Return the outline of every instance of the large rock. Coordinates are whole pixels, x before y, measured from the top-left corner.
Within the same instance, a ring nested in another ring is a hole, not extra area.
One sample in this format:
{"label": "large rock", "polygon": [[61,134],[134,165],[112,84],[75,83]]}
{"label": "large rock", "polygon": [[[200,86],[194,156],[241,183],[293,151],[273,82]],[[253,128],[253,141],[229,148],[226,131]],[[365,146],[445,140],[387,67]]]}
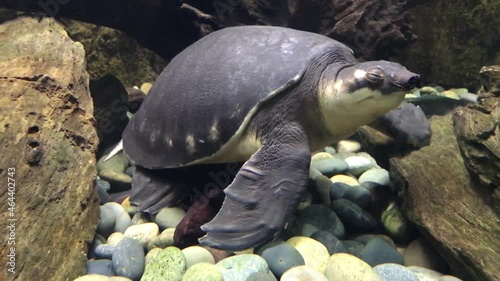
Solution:
{"label": "large rock", "polygon": [[[500,65],[495,66],[483,67],[481,75],[488,77],[484,81],[484,88],[480,93],[481,98],[479,102],[457,110],[453,113],[453,121],[455,132],[459,146],[463,156],[466,166],[473,177],[478,179],[481,184],[492,189],[497,188],[497,199],[500,199],[500,110],[499,106],[500,102],[500,89],[496,89],[496,85],[500,83]],[[500,211],[500,205],[497,200],[497,205]]]}
{"label": "large rock", "polygon": [[464,86],[475,91],[479,86],[479,82],[476,77],[481,65],[500,64],[499,36],[500,32],[500,1],[484,1],[480,0],[460,1],[437,0],[431,1],[415,0],[409,11],[410,19],[414,32],[419,36],[418,40],[403,51],[397,59],[404,65],[415,72],[425,74],[424,79],[427,84],[436,83],[443,86],[456,87]]}
{"label": "large rock", "polygon": [[[2,182],[0,204],[4,209],[0,214],[2,222],[16,225],[15,229],[4,227],[0,228],[0,235],[5,238],[15,234],[15,244],[3,243],[1,247],[1,262],[5,277],[1,280],[72,280],[85,273],[87,247],[94,235],[98,220],[99,205],[94,185],[96,174],[95,152],[98,140],[92,115],[93,107],[89,91],[89,79],[85,67],[85,53],[82,45],[71,40],[63,26],[52,19],[39,20],[29,17],[23,17],[0,24],[0,116],[0,142],[2,146],[2,156],[0,160],[0,171]],[[15,247],[15,273],[6,272],[6,258],[12,251],[11,247]],[[15,193],[7,193],[8,182],[14,183],[15,179]],[[8,211],[9,203],[16,207]]]}
{"label": "large rock", "polygon": [[451,114],[444,116],[434,116],[430,118],[433,135],[430,146],[424,147],[418,151],[414,151],[405,157],[391,159],[391,175],[394,181],[403,191],[405,203],[404,210],[407,216],[443,257],[449,264],[455,274],[465,280],[499,280],[498,262],[500,258],[500,233],[498,229],[499,215],[495,212],[493,207],[491,193],[488,189],[477,185],[470,177],[460,153],[460,148],[455,137]]}

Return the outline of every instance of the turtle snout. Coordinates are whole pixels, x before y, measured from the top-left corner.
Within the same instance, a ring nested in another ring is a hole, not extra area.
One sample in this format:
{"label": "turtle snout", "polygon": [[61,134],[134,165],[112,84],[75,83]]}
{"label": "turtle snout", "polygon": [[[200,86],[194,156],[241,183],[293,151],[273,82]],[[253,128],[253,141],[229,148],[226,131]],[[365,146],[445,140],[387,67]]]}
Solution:
{"label": "turtle snout", "polygon": [[405,84],[404,83],[406,89],[411,90],[415,88],[416,87],[420,87],[421,85],[421,80],[420,75],[414,75],[410,77]]}

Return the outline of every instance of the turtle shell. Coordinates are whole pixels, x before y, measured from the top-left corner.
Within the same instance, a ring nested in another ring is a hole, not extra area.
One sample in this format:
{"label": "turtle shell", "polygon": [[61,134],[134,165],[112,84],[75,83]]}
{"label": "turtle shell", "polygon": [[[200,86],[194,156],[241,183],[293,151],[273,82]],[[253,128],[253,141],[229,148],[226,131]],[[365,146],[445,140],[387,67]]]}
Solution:
{"label": "turtle shell", "polygon": [[237,132],[242,131],[257,108],[272,96],[286,88],[298,83],[312,61],[328,52],[338,58],[339,65],[344,61],[352,62],[354,58],[351,49],[333,39],[317,34],[280,27],[252,26],[226,28],[212,33],[199,40],[174,57],[157,79],[145,99],[141,107],[130,121],[123,134],[124,151],[135,164],[151,169],[170,168],[190,165],[195,161],[213,155],[235,136],[240,136]]}

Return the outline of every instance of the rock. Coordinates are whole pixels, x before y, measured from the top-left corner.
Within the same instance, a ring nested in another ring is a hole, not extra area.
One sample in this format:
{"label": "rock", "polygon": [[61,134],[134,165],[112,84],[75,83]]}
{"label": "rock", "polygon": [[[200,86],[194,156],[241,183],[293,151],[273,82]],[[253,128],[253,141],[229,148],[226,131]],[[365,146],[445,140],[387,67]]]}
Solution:
{"label": "rock", "polygon": [[109,276],[114,276],[115,274],[112,267],[112,261],[108,259],[102,259],[98,260],[89,260],[87,263],[87,267],[86,271],[87,275],[91,274],[95,274]]}
{"label": "rock", "polygon": [[367,189],[362,186],[352,186],[350,187],[345,189],[345,191],[342,196],[341,198],[343,198],[348,200],[354,203],[360,207],[364,209],[366,209],[369,207],[372,200],[372,197],[370,193]]}
{"label": "rock", "polygon": [[390,185],[390,180],[388,171],[384,169],[377,168],[373,168],[365,172],[359,177],[359,181],[360,183],[371,182],[381,185],[386,185],[386,186]]}
{"label": "rock", "polygon": [[360,156],[350,156],[345,159],[346,164],[347,162],[348,168],[348,173],[354,176],[358,177],[365,172],[371,168],[375,167],[374,166],[370,160],[364,157]]}
{"label": "rock", "polygon": [[135,281],[140,279],[144,271],[145,263],[145,257],[144,252],[140,243],[133,239],[125,237],[118,244],[115,248],[113,255],[112,260],[113,269],[116,275],[123,276],[131,279]]}
{"label": "rock", "polygon": [[415,266],[409,266],[408,269],[410,270],[418,277],[419,281],[437,281],[443,274],[439,272],[429,269],[421,267]]}
{"label": "rock", "polygon": [[311,167],[309,173],[309,178],[313,180],[315,180],[317,177],[322,175],[320,171],[316,169]]}
{"label": "rock", "polygon": [[319,204],[313,204],[300,212],[296,222],[302,225],[307,223],[315,226],[319,230],[324,230],[329,232],[340,239],[344,236],[345,232],[344,226],[339,218],[336,213],[327,207]]}
{"label": "rock", "polygon": [[403,256],[397,251],[397,249],[390,244],[383,238],[378,237],[370,240],[366,245],[360,254],[360,258],[371,266],[375,266],[380,264],[387,263],[404,264]]}
{"label": "rock", "polygon": [[331,208],[339,217],[342,222],[347,226],[359,231],[369,231],[374,230],[377,224],[375,220],[370,214],[354,203],[348,200],[344,199],[337,199],[332,202]]}
{"label": "rock", "polygon": [[346,175],[336,175],[330,178],[330,180],[334,183],[340,182],[351,186],[355,186],[359,185],[359,183],[356,179]]}
{"label": "rock", "polygon": [[311,157],[311,166],[313,166],[315,162],[319,162],[323,160],[331,159],[335,159],[334,158],[331,153],[325,152],[320,152],[313,154]]}
{"label": "rock", "polygon": [[328,259],[326,268],[325,275],[329,281],[381,281],[380,277],[377,274],[369,265],[360,259],[354,256],[348,254],[342,253],[338,253],[333,255]]}
{"label": "rock", "polygon": [[280,280],[281,281],[328,281],[328,279],[320,272],[319,271],[307,266],[299,266],[292,268],[284,273]]}
{"label": "rock", "polygon": [[456,277],[449,275],[443,275],[438,278],[438,281],[461,281],[463,280]]}
{"label": "rock", "polygon": [[147,266],[151,261],[152,260],[164,249],[160,248],[154,248],[150,250],[149,250],[145,257],[145,266]]}
{"label": "rock", "polygon": [[376,273],[381,277],[381,281],[416,281],[420,281],[418,277],[410,270],[403,266],[398,264],[387,263],[378,265],[373,268]]}
{"label": "rock", "polygon": [[351,185],[343,183],[344,182],[337,182],[333,183],[330,193],[331,200],[339,199],[343,198],[346,191],[348,189],[352,187]]}
{"label": "rock", "polygon": [[263,272],[265,273],[269,271],[268,266],[265,260],[261,257],[257,255],[251,254],[245,254],[241,255],[238,255],[227,258],[218,262],[216,265],[221,271],[223,276],[223,281],[234,281],[245,280],[252,274],[258,272]]}
{"label": "rock", "polygon": [[148,83],[143,83],[140,88],[141,91],[147,95],[149,91],[153,85],[152,83],[146,82]]}
{"label": "rock", "polygon": [[167,247],[159,252],[148,264],[145,269],[144,274],[141,279],[141,281],[157,281],[155,280],[176,281],[181,280],[186,270],[186,261],[184,256],[180,249],[173,247]]}
{"label": "rock", "polygon": [[183,255],[184,254],[186,261],[186,268],[189,268],[188,269],[192,266],[199,263],[204,263],[215,264],[214,258],[210,252],[204,248],[199,246],[191,246],[182,250]]}
{"label": "rock", "polygon": [[100,206],[100,214],[99,223],[97,227],[97,232],[105,238],[107,238],[114,230],[114,229],[116,222],[116,217],[112,210],[105,204],[106,205]]}
{"label": "rock", "polygon": [[270,242],[263,245],[257,250],[257,254],[264,258],[273,274],[278,278],[282,276],[284,272],[294,267],[301,265],[305,265],[304,259],[299,251],[291,245],[281,240]]}
{"label": "rock", "polygon": [[245,281],[277,281],[276,277],[274,276],[272,272],[265,272],[267,273],[261,272],[254,272],[256,273],[252,273]]}
{"label": "rock", "polygon": [[342,159],[338,159],[333,158],[329,159],[326,159],[312,162],[311,167],[321,172],[322,174],[331,176],[333,175],[340,174],[346,172],[349,168],[348,163]]}
{"label": "rock", "polygon": [[182,277],[182,281],[222,281],[223,277],[221,271],[218,267],[211,263],[202,262],[192,265],[194,266],[189,267],[185,273]]}
{"label": "rock", "polygon": [[304,209],[312,204],[312,201],[313,197],[311,193],[306,191],[304,194],[303,198],[301,202],[297,208],[298,211],[300,211]]}
{"label": "rock", "polygon": [[324,231],[317,231],[310,236],[311,238],[316,240],[324,245],[328,251],[330,255],[332,255],[336,253],[345,252],[347,251],[341,241],[332,234],[330,232]]}
{"label": "rock", "polygon": [[118,191],[127,190],[131,188],[131,184],[132,178],[128,175],[123,172],[118,172],[107,169],[100,172],[99,175],[101,178],[109,182],[113,188],[113,190]]}
{"label": "rock", "polygon": [[131,226],[131,219],[129,215],[125,210],[117,219],[114,229],[114,231],[122,233],[124,233],[126,229]]}
{"label": "rock", "polygon": [[491,192],[480,186],[471,178],[460,153],[460,149],[454,134],[453,124],[451,115],[445,116],[434,116],[430,118],[433,135],[430,145],[412,153],[403,158],[391,158],[391,177],[396,185],[402,190],[405,203],[403,211],[408,219],[414,223],[450,267],[453,274],[465,280],[475,280],[479,276],[485,280],[491,280],[500,279],[500,273],[497,268],[500,257],[500,243],[490,243],[498,240],[498,211],[490,204],[485,204],[485,200],[491,200]]}
{"label": "rock", "polygon": [[298,236],[290,238],[287,242],[297,249],[300,253],[305,261],[305,265],[314,269],[322,273],[325,271],[327,259],[328,259],[329,255],[327,248],[319,242],[309,237]]}
{"label": "rock", "polygon": [[333,146],[327,146],[323,149],[326,150],[324,151],[332,155],[336,154],[337,151],[336,150]]}
{"label": "rock", "polygon": [[361,256],[361,253],[365,247],[365,244],[362,243],[357,241],[351,240],[344,240],[342,241],[341,241],[344,246],[346,250],[346,253],[350,254],[354,256],[359,257]]}
{"label": "rock", "polygon": [[96,274],[91,274],[87,275],[81,276],[73,280],[76,281],[107,281],[109,280],[108,276],[104,275]]}
{"label": "rock", "polygon": [[[99,218],[99,201],[94,185],[96,174],[95,152],[98,144],[97,134],[93,122],[93,107],[88,87],[88,76],[85,65],[85,54],[81,44],[75,42],[64,32],[64,26],[51,18],[20,17],[0,24],[0,108],[1,116],[0,120],[2,151],[0,163],[5,178],[3,188],[5,196],[0,197],[1,206],[8,206],[12,197],[7,195],[8,177],[10,185],[15,181],[15,216],[18,220],[15,227],[16,237],[16,254],[24,253],[15,261],[16,273],[11,276],[18,280],[73,280],[84,273],[86,262],[83,253],[87,252],[88,242],[92,241]],[[50,258],[47,258],[47,251],[33,251],[33,245],[50,245]],[[5,259],[12,246],[6,242],[0,247]],[[0,231],[2,237],[9,237],[9,228],[3,227]],[[2,267],[7,270],[6,259]],[[37,261],[37,266],[33,266],[33,261]],[[5,209],[5,222],[8,214]]]}
{"label": "rock", "polygon": [[175,228],[185,215],[186,213],[183,209],[176,207],[167,207],[169,208],[164,208],[160,210],[160,212],[156,215],[154,220],[162,230],[164,229],[171,228]]}
{"label": "rock", "polygon": [[174,235],[175,229],[173,228],[168,228],[161,232],[161,234],[152,239],[148,244],[148,250],[150,250],[154,248],[163,248],[161,249],[174,245]]}
{"label": "rock", "polygon": [[116,246],[124,237],[123,233],[119,232],[114,232],[108,237],[107,242],[108,245]]}
{"label": "rock", "polygon": [[140,242],[144,249],[147,249],[148,243],[150,242],[159,235],[159,229],[157,224],[153,223],[143,223],[145,224],[133,225],[128,228],[127,229],[124,234],[125,237],[129,237],[136,240]]}
{"label": "rock", "polygon": [[407,243],[416,237],[418,233],[417,231],[404,216],[399,209],[395,202],[392,202],[382,214],[381,220],[382,224],[390,237],[401,243]]}
{"label": "rock", "polygon": [[361,149],[361,145],[359,142],[352,140],[341,140],[343,141],[339,141],[337,146],[337,150],[339,153],[352,152],[354,153],[359,151]]}
{"label": "rock", "polygon": [[136,166],[129,166],[125,171],[125,173],[131,177],[133,177],[134,174],[136,169]]}
{"label": "rock", "polygon": [[320,175],[315,178],[314,182],[316,189],[317,192],[320,198],[321,203],[326,206],[330,206],[331,202],[330,194],[333,186],[333,184],[329,178],[323,175]]}
{"label": "rock", "polygon": [[112,157],[105,161],[107,157],[107,155],[103,156],[99,160],[97,164],[97,168],[99,173],[105,170],[110,170],[119,173],[124,173],[126,168],[129,166],[129,160],[127,156],[122,152],[119,152]]}
{"label": "rock", "polygon": [[410,243],[407,247],[405,251],[404,258],[404,266],[418,266],[428,268],[440,272],[444,272],[448,269],[446,264],[432,246],[428,244],[428,242],[421,238],[418,238]]}

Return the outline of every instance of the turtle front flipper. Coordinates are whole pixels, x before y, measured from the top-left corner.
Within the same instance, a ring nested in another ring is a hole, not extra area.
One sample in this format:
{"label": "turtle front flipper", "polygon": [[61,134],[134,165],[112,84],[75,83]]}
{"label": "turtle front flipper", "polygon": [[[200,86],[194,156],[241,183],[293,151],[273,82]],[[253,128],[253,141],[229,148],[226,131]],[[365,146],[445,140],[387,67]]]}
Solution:
{"label": "turtle front flipper", "polygon": [[310,162],[310,152],[308,138],[300,126],[292,124],[287,124],[274,129],[262,137],[262,146],[242,167],[233,182],[224,190],[226,197],[220,211],[212,221],[201,227],[208,234],[200,239],[201,244],[221,249],[237,251],[257,246],[277,237],[284,227],[287,217],[295,211],[306,189]]}

